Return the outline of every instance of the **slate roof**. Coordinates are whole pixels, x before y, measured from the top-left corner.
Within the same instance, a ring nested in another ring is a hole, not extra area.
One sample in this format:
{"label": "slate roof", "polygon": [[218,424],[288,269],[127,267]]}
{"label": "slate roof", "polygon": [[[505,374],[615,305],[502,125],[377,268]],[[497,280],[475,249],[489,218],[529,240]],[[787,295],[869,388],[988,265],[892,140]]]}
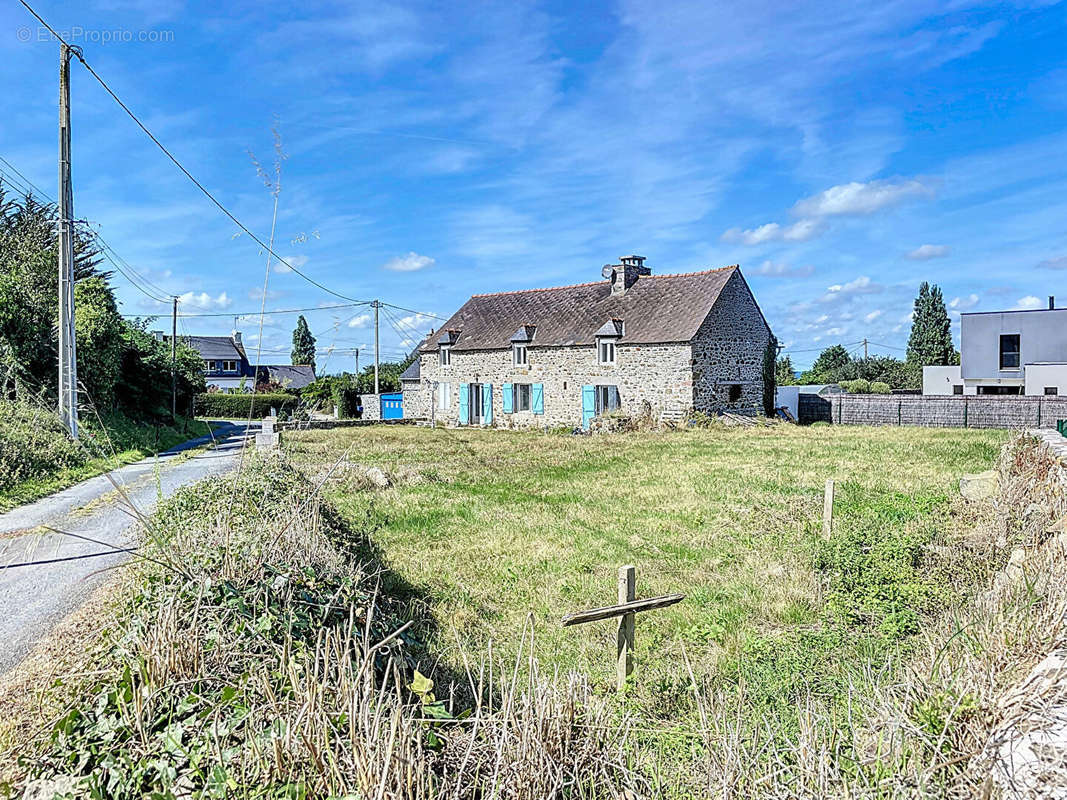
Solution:
{"label": "slate roof", "polygon": [[306,365],[264,365],[272,380],[277,382],[285,388],[292,389],[300,389],[305,387],[315,380],[315,375],[313,367]]}
{"label": "slate roof", "polygon": [[[642,276],[621,296],[612,295],[610,281],[606,280],[578,285],[472,296],[440,329],[460,331],[452,350],[461,351],[507,348],[518,324],[535,325],[534,346],[560,346],[594,344],[596,331],[612,319],[622,320],[624,328],[621,343],[645,344],[690,341],[711,310],[725,285],[740,269],[736,266],[684,274]],[[422,351],[436,351],[438,344],[428,341],[422,345]]]}
{"label": "slate roof", "polygon": [[236,346],[230,336],[184,336],[179,338],[198,352],[203,359],[243,360],[246,356]]}
{"label": "slate roof", "polygon": [[400,381],[419,381],[421,378],[421,374],[420,359],[415,358],[409,366],[400,376]]}

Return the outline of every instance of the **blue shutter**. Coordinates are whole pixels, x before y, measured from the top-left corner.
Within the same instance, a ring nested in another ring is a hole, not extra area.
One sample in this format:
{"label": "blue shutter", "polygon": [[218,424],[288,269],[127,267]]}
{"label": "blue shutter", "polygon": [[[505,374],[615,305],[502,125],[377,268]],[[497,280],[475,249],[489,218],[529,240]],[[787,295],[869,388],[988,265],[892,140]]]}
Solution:
{"label": "blue shutter", "polygon": [[582,428],[588,430],[591,419],[596,415],[595,392],[595,387],[591,385],[584,385],[582,388]]}
{"label": "blue shutter", "polygon": [[544,405],[543,384],[537,383],[539,384],[533,384],[531,390],[531,409],[534,414],[544,415]]}
{"label": "blue shutter", "polygon": [[507,414],[513,413],[513,391],[512,384],[508,383],[504,383],[501,387],[502,397],[502,412]]}
{"label": "blue shutter", "polygon": [[482,399],[482,423],[486,425],[492,424],[493,420],[492,389],[492,383],[483,384]]}
{"label": "blue shutter", "polygon": [[469,385],[461,382],[459,396],[459,424],[464,425],[469,425]]}

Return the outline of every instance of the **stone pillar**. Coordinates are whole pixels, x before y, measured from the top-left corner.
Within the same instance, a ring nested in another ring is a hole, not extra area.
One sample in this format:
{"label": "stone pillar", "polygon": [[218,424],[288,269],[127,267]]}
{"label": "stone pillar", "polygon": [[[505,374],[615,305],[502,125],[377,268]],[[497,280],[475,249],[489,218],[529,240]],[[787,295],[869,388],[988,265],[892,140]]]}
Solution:
{"label": "stone pillar", "polygon": [[261,424],[261,431],[256,434],[256,450],[276,450],[280,448],[281,438],[281,432],[277,427],[278,423],[276,417],[270,416],[264,418]]}

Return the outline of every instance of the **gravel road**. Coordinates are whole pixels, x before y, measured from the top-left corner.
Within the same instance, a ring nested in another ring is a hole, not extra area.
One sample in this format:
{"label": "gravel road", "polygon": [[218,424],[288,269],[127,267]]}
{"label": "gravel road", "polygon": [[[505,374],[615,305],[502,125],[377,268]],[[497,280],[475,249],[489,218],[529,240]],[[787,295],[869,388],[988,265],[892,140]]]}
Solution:
{"label": "gravel road", "polygon": [[[0,515],[0,649],[0,675],[15,666],[54,625],[79,606],[109,570],[130,557],[128,548],[136,545],[133,515],[129,506],[103,474],[35,502]],[[226,472],[236,466],[242,448],[259,426],[216,422],[215,447],[191,456],[181,453],[213,442],[211,436],[200,437],[162,454],[112,471],[109,476],[122,487],[138,512],[150,514],[161,496],[168,497],[182,486]],[[106,543],[100,544],[63,534],[76,534]],[[65,533],[43,530],[42,525]]]}

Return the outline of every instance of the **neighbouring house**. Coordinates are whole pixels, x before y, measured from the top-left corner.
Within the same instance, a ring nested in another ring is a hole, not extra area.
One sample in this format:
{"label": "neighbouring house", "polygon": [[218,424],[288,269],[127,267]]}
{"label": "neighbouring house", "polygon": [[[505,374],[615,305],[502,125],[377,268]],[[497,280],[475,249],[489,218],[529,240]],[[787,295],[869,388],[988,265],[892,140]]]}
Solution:
{"label": "neighbouring house", "polygon": [[729,410],[753,414],[763,411],[764,365],[774,337],[738,266],[683,274],[654,276],[642,256],[628,256],[600,271],[604,280],[579,285],[475,295],[420,346],[418,362],[403,377],[405,417],[434,417],[445,424],[517,427],[588,426],[594,417],[612,412],[678,421],[693,412],[713,413]]}
{"label": "neighbouring house", "polygon": [[1050,297],[1047,309],[994,312],[974,312],[961,314],[961,363],[957,366],[926,366],[923,371],[923,395],[1010,395],[1055,396],[1067,393],[1067,309],[1056,309],[1054,297]]}
{"label": "neighbouring house", "polygon": [[[204,363],[204,376],[208,388],[223,391],[252,391],[255,383],[256,368],[249,360],[243,344],[241,332],[235,330],[228,336],[184,336],[179,339],[198,352]],[[260,378],[278,383],[284,389],[301,389],[315,380],[314,368],[307,365],[259,365]],[[167,339],[162,332],[157,331],[153,334],[160,339]]]}

